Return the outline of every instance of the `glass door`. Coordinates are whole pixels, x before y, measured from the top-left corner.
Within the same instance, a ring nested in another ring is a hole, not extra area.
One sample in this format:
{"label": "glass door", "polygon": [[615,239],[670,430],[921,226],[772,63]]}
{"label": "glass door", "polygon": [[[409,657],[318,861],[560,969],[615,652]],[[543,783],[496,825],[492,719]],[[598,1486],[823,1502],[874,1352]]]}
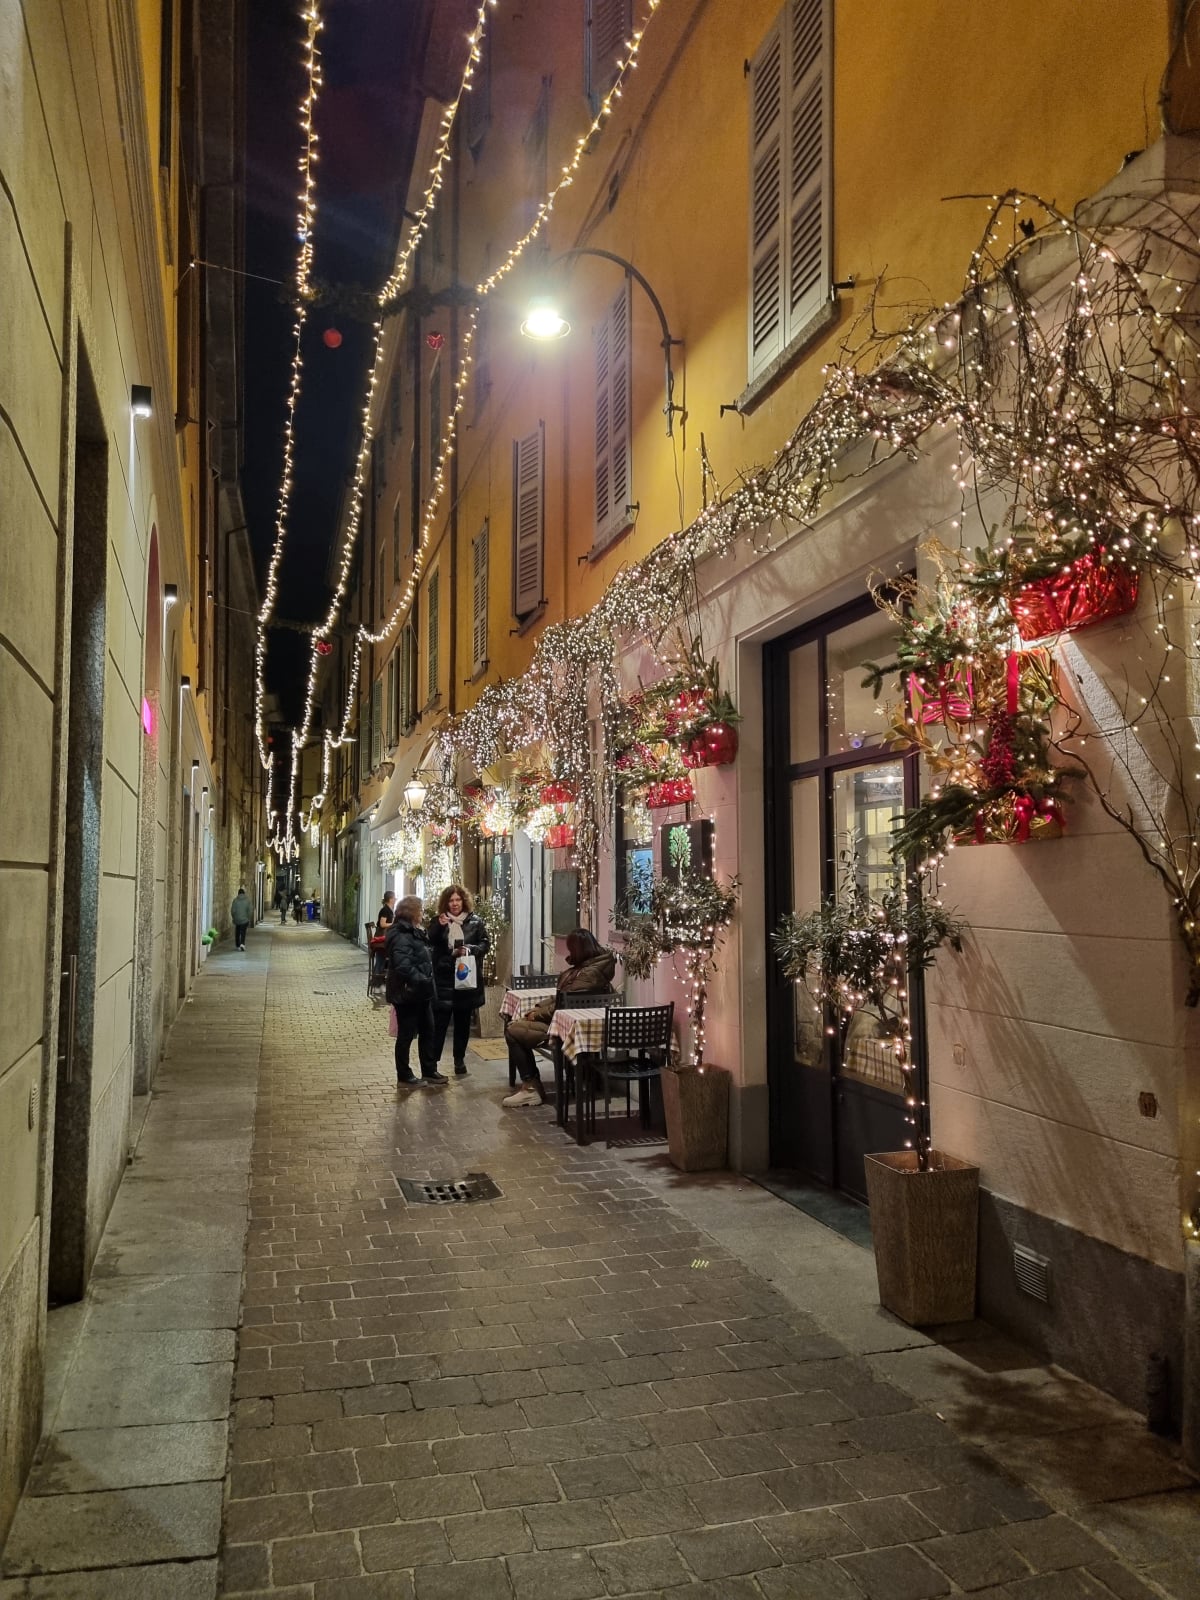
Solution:
{"label": "glass door", "polygon": [[[813,910],[825,896],[844,894],[856,885],[878,898],[901,876],[888,854],[893,825],[913,799],[916,778],[914,757],[890,753],[887,709],[902,693],[898,680],[888,684],[878,700],[864,684],[864,663],[891,660],[897,640],[891,620],[868,599],[777,643],[766,654],[767,749],[773,756],[767,776],[768,924],[772,929],[785,912]],[[772,1166],[801,1171],[858,1197],[865,1197],[864,1154],[902,1147],[905,1135],[902,1082],[893,1055],[881,1039],[881,1019],[864,1010],[853,1020],[843,1046],[830,1022],[802,985],[786,984],[775,970],[769,990],[769,1070]]]}

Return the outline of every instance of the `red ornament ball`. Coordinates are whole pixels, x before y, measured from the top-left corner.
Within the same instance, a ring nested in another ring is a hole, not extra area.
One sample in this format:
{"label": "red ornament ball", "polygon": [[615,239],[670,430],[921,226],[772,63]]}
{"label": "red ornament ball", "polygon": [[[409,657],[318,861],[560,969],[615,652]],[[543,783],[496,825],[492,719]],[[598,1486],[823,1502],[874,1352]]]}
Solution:
{"label": "red ornament ball", "polygon": [[325,330],[322,335],[323,342],[328,349],[336,349],[340,347],[343,341],[343,337],[340,331],[335,328],[330,327]]}

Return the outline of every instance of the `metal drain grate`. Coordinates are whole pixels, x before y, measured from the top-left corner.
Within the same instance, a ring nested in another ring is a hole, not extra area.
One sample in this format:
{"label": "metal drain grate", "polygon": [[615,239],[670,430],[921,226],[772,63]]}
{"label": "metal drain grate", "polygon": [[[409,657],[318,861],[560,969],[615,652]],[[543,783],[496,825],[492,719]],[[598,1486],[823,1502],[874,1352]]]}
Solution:
{"label": "metal drain grate", "polygon": [[442,1204],[463,1203],[500,1198],[501,1193],[496,1184],[485,1173],[469,1173],[464,1180],[416,1180],[400,1178],[398,1182],[404,1198],[412,1204]]}

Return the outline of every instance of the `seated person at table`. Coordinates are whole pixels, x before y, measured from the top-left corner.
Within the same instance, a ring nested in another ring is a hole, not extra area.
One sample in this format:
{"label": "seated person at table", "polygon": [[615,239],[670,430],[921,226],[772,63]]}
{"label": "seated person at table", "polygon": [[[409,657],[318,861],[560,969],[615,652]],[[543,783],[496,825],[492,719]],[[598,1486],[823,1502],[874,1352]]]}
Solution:
{"label": "seated person at table", "polygon": [[[510,1108],[540,1105],[546,1099],[533,1048],[545,1043],[555,1008],[555,999],[547,998],[509,1023],[506,1032],[510,1062],[522,1079],[521,1087],[501,1103]],[[584,993],[611,992],[616,963],[613,953],[603,947],[588,929],[578,928],[567,939],[567,968],[558,978],[558,993],[569,997],[571,992]]]}

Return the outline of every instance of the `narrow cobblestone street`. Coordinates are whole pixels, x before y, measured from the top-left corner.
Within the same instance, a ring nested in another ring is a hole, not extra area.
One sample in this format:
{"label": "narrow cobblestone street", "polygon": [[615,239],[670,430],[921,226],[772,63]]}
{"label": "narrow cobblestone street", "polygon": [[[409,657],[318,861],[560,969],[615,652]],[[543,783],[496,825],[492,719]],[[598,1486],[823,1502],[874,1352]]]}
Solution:
{"label": "narrow cobblestone street", "polygon": [[[257,929],[246,957],[217,952],[174,1036],[166,1072],[112,1220],[88,1300],[74,1312],[40,1455],[5,1552],[0,1600],[188,1600],[273,1595],[278,1600],[555,1600],[685,1594],[703,1600],[910,1600],[965,1592],[996,1600],[1199,1595],[1197,1489],[1172,1452],[1115,1402],[976,1324],[928,1338],[878,1310],[870,1254],[752,1184],[725,1174],[683,1177],[658,1149],[576,1148],[543,1112],[503,1112],[504,1062],[470,1056],[471,1077],[438,1090],[396,1091],[384,1015],[366,1000],[363,955],[321,928]],[[397,1179],[455,1179],[483,1171],[501,1198],[464,1205],[409,1204]],[[219,1480],[236,1310],[236,1260],[248,1179],[249,1225],[224,1504]],[[259,1028],[262,1038],[253,1151],[247,1138]],[[138,1349],[137,1380],[120,1351]]]}
{"label": "narrow cobblestone street", "polygon": [[[269,1592],[291,1600],[460,1599],[568,1600],[681,1591],[723,1599],[906,1600],[970,1590],[995,1599],[1154,1594],[1117,1555],[1141,1560],[1173,1596],[1199,1593],[1190,1494],[1164,1495],[1071,1519],[961,1440],[943,1420],[824,1333],[819,1322],[702,1233],[619,1157],[569,1143],[545,1114],[501,1111],[502,1063],[472,1058],[468,1082],[397,1096],[382,1015],[365,1002],[362,958],[338,939],[274,937],[254,1147],[244,1320],[239,1342],[221,1590],[227,1596]],[[398,1193],[396,1178],[456,1178],[480,1170],[497,1182],[502,1198],[469,1206],[411,1206]],[[1128,1417],[1120,1496],[1186,1481]],[[1120,1425],[1118,1408],[1075,1383],[1080,1411],[1054,1427]],[[774,1200],[800,1248],[817,1225]],[[660,1152],[637,1159],[662,1171]]]}

